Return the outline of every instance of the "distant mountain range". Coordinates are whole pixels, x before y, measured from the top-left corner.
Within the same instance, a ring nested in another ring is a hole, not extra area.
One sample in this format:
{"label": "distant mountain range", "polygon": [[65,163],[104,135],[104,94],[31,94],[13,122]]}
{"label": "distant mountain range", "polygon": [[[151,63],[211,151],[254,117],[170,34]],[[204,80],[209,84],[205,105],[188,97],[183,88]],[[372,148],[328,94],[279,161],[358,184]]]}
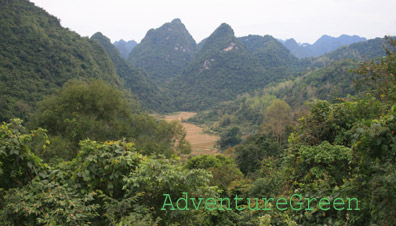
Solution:
{"label": "distant mountain range", "polygon": [[[289,50],[291,54],[298,58],[313,57],[317,57],[325,54],[335,50],[341,47],[349,45],[354,43],[366,41],[366,38],[355,35],[351,36],[345,34],[338,37],[333,37],[326,35],[324,35],[320,38],[313,44],[305,43],[297,43],[293,38],[285,40],[278,39],[277,41],[281,43]],[[127,42],[122,39],[113,43],[119,51],[121,56],[125,59],[127,59],[131,51],[138,43],[133,40]],[[203,45],[206,40],[206,38],[196,45],[196,49],[199,50]],[[243,36],[239,39],[242,41]],[[248,36],[253,36],[252,34]],[[263,36],[265,37],[269,35]]]}
{"label": "distant mountain range", "polygon": [[[235,37],[234,32],[228,24],[222,24],[208,37],[197,44],[179,18],[169,22],[156,29],[150,29],[142,41],[132,49],[128,57],[129,64],[146,72],[147,78],[152,81],[172,99],[172,105],[181,110],[203,110],[215,105],[220,102],[230,100],[243,93],[253,91],[281,81],[290,80],[305,73],[307,69],[320,68],[344,59],[365,60],[385,55],[385,43],[384,39],[367,40],[358,36],[343,35],[337,38],[324,35],[312,45],[306,44],[299,44],[293,39],[282,41],[270,36],[249,35],[244,37]],[[117,42],[119,46],[124,42]]]}
{"label": "distant mountain range", "polygon": [[122,39],[120,40],[113,43],[113,44],[118,50],[122,58],[127,59],[131,51],[137,44],[137,42],[133,40],[131,40],[127,42]]}
{"label": "distant mountain range", "polygon": [[342,35],[336,38],[326,35],[324,35],[320,38],[312,45],[307,43],[301,44],[297,43],[293,38],[284,41],[280,40],[286,48],[290,50],[293,55],[299,58],[310,57],[317,57],[337,49],[337,48],[348,45],[358,42],[366,41],[366,38],[357,36]]}

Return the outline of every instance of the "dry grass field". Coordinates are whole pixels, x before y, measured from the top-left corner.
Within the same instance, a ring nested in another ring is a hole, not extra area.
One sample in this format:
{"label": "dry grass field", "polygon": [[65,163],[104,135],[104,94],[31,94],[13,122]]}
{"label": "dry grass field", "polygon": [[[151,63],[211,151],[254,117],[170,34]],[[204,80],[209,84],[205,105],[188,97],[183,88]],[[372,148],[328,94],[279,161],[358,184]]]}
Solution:
{"label": "dry grass field", "polygon": [[[192,155],[211,154],[218,154],[218,150],[214,147],[216,143],[220,138],[217,136],[203,133],[203,129],[200,127],[193,124],[182,122],[183,125],[187,133],[186,139],[191,143],[192,149]],[[178,112],[164,116],[164,119],[169,122],[175,120],[183,121],[197,114],[194,112]]]}

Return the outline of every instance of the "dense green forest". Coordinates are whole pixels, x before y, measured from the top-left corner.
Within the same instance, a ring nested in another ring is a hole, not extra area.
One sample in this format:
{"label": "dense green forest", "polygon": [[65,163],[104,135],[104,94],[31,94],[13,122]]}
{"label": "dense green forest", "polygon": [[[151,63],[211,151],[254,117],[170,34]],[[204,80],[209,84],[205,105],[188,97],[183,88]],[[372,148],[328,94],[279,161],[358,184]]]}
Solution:
{"label": "dense green forest", "polygon": [[228,137],[227,133],[235,127],[239,128],[239,136],[243,136],[255,134],[260,130],[260,126],[265,120],[265,113],[274,100],[281,99],[287,102],[294,110],[296,119],[309,108],[304,104],[318,99],[333,102],[339,102],[351,95],[360,95],[367,89],[364,87],[360,87],[359,92],[356,88],[358,80],[364,77],[356,72],[359,66],[358,62],[350,59],[338,61],[325,67],[307,71],[305,74],[294,79],[270,85],[261,90],[257,90],[252,94],[247,93],[240,95],[234,100],[223,102],[207,110],[199,112],[197,116],[188,120],[195,124],[203,125],[207,132],[221,135],[223,137]]}
{"label": "dense green forest", "polygon": [[[143,41],[132,50],[129,59],[147,54],[153,67],[146,64],[139,69],[124,59],[106,36],[98,32],[89,39],[61,27],[58,19],[26,0],[4,0],[0,8],[0,127],[0,225],[132,225],[136,226],[219,225],[223,226],[316,225],[396,225],[396,41],[389,37],[356,43],[315,58],[297,59],[273,37],[252,35],[237,38],[229,25],[223,24],[197,46],[180,20],[175,20],[156,30],[150,30]],[[190,121],[219,136],[217,155],[193,155],[183,124],[177,121],[167,122],[148,114],[191,109],[200,111]],[[191,50],[173,56],[172,61],[154,60],[175,50],[175,41],[189,43]],[[156,52],[150,49],[157,44],[163,48]],[[153,82],[157,76],[164,76]]]}
{"label": "dense green forest", "polygon": [[99,78],[115,84],[119,83],[114,66],[103,48],[86,38],[82,38],[77,34],[61,27],[58,19],[51,16],[43,10],[36,7],[31,3],[24,0],[3,1],[0,10],[0,81],[0,122],[15,117],[25,118],[28,112],[35,107],[35,103],[61,86],[67,81],[73,78]]}

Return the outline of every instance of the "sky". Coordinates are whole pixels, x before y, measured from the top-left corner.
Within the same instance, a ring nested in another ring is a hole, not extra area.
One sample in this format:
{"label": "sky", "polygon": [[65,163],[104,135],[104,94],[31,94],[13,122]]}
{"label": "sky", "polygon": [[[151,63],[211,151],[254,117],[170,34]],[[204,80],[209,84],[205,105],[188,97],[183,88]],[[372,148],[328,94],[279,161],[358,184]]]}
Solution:
{"label": "sky", "polygon": [[222,23],[227,23],[232,27],[237,37],[245,36],[249,34],[264,35],[270,35],[283,40],[292,38],[301,43],[312,43],[325,34],[336,37],[342,34],[357,35],[368,38],[382,37],[386,35],[396,35],[396,0],[242,0],[142,0],[138,1],[134,0],[30,0],[40,7],[60,19],[63,26],[78,33],[82,36],[90,36],[99,31],[110,38],[112,42],[122,39],[140,42],[150,28],[159,28],[162,24],[171,21],[175,18],[180,18],[194,39],[198,42],[207,37]]}

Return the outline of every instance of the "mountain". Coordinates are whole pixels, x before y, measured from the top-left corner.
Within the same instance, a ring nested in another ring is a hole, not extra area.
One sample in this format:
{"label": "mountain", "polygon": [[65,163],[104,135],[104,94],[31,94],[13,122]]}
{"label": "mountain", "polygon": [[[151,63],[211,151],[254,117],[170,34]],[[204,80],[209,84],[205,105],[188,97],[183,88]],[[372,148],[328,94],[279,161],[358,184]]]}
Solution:
{"label": "mountain", "polygon": [[360,37],[355,35],[351,36],[343,34],[337,38],[326,35],[324,35],[320,38],[313,44],[311,45],[307,43],[302,44],[298,44],[294,39],[289,39],[283,42],[284,46],[289,49],[291,53],[295,56],[299,58],[310,57],[316,57],[332,51],[337,49],[337,48],[359,42],[366,41],[366,38]]}
{"label": "mountain", "polygon": [[138,97],[142,104],[146,109],[153,110],[159,112],[161,112],[169,110],[169,106],[165,103],[167,102],[164,96],[160,93],[160,89],[153,82],[148,79],[144,73],[138,70],[127,63],[120,55],[115,46],[111,44],[110,40],[105,36],[102,33],[98,32],[91,37],[91,39],[97,42],[104,47],[111,59],[116,69],[118,75],[123,82],[125,87]]}
{"label": "mountain", "polygon": [[310,66],[316,68],[323,67],[330,64],[340,60],[349,59],[353,59],[357,61],[365,61],[385,56],[386,54],[386,49],[391,47],[388,42],[385,38],[375,38],[377,39],[372,39],[362,42],[355,43],[350,45],[341,47],[331,52],[325,54],[319,57],[311,59],[305,59],[302,61],[309,61]]}
{"label": "mountain", "polygon": [[178,74],[190,63],[196,48],[196,43],[180,19],[175,19],[171,22],[165,24],[157,29],[150,29],[139,45],[133,48],[128,58],[128,61],[131,65],[142,68],[148,73],[148,77],[159,84],[162,84]]}
{"label": "mountain", "polygon": [[277,98],[285,100],[294,109],[302,108],[307,101],[311,101],[315,99],[327,100],[331,102],[338,101],[337,98],[345,98],[348,94],[355,95],[356,93],[354,81],[362,78],[362,75],[350,72],[359,68],[359,62],[352,60],[342,60],[331,64],[323,68],[312,70],[297,78],[266,87],[260,91],[256,91],[253,95],[246,94],[240,95],[236,98],[232,100],[219,103],[205,111],[201,111],[194,117],[188,120],[191,122],[205,125],[205,127],[213,133],[222,134],[235,127],[239,128],[242,135],[251,135],[258,132],[264,120],[264,116],[268,106]]}
{"label": "mountain", "polygon": [[278,41],[270,35],[263,36],[255,35],[251,35],[247,36],[238,38],[241,43],[254,55],[259,58],[260,63],[266,68],[280,66],[289,66],[298,64],[298,59],[290,53],[290,51]]}
{"label": "mountain", "polygon": [[203,44],[202,48],[198,51],[190,65],[184,70],[168,84],[168,89],[174,99],[175,105],[179,107],[179,110],[199,110],[207,108],[220,102],[234,98],[241,93],[252,91],[257,88],[264,86],[269,79],[265,74],[265,69],[260,63],[258,58],[248,51],[248,49],[236,38],[232,29],[228,24],[221,24],[206,40]]}
{"label": "mountain", "polygon": [[207,39],[208,38],[206,38],[202,40],[197,44],[196,49],[197,51],[200,50]]}
{"label": "mountain", "polygon": [[55,89],[60,87],[67,81],[74,78],[82,79],[93,78],[99,78],[111,83],[120,83],[112,62],[106,52],[100,45],[69,30],[61,27],[59,20],[27,0],[14,0],[12,1],[2,1],[0,11],[0,121],[7,120],[14,117],[20,117],[25,118],[27,114],[43,96],[52,93]]}
{"label": "mountain", "polygon": [[345,98],[348,94],[352,95],[356,95],[355,81],[361,79],[362,75],[353,72],[359,68],[359,62],[353,59],[344,59],[332,63],[323,67],[307,71],[304,75],[292,80],[277,84],[276,86],[266,88],[266,93],[277,97],[278,98],[283,98],[291,107],[303,106],[306,101],[310,101],[317,99],[326,100],[332,102],[337,100],[337,98]]}
{"label": "mountain", "polygon": [[319,57],[313,58],[305,58],[301,60],[301,64],[311,68],[319,68],[324,67],[338,61],[348,59],[352,59],[358,61],[366,61],[375,59],[381,57],[386,56],[386,49],[392,49],[388,42],[385,38],[374,38],[376,39],[371,39],[363,42],[359,42],[346,46],[341,47],[331,52],[325,54]]}
{"label": "mountain", "polygon": [[290,39],[288,39],[283,42],[282,42],[285,47],[290,51],[290,53],[299,58],[302,58],[307,57],[311,55],[310,53],[310,49],[309,48],[305,48],[299,44],[292,38]]}
{"label": "mountain", "polygon": [[118,50],[122,58],[127,59],[131,51],[137,44],[137,42],[133,40],[131,40],[127,42],[122,39],[121,40],[114,42],[114,45]]}

